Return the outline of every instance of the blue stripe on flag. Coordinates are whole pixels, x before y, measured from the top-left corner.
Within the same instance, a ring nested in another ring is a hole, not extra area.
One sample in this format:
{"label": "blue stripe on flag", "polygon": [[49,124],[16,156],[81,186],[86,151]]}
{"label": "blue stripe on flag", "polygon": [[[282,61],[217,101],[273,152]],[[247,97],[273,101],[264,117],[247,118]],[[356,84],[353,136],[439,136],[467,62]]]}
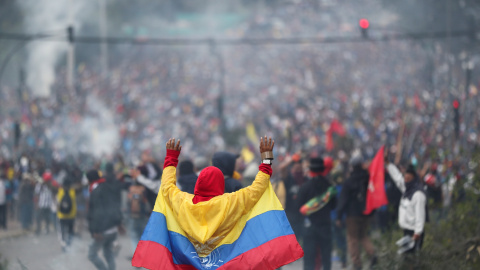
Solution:
{"label": "blue stripe on flag", "polygon": [[140,240],[149,241],[154,241],[166,247],[173,254],[173,260],[175,264],[188,264],[200,269],[209,269],[213,270],[242,254],[265,243],[278,237],[293,234],[293,230],[291,228],[284,211],[276,210],[271,210],[248,220],[240,236],[234,243],[223,245],[214,250],[210,255],[204,258],[198,258],[196,251],[190,241],[183,235],[173,232],[167,231],[165,215],[158,212],[153,212]]}

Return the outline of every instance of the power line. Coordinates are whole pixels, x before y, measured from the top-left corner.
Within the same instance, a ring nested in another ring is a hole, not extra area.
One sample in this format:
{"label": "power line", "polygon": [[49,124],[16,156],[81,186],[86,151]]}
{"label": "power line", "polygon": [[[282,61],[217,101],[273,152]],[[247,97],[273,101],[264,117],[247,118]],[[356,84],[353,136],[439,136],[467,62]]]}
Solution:
{"label": "power line", "polygon": [[[202,38],[197,39],[179,38],[159,38],[139,37],[135,38],[127,37],[106,37],[104,38],[96,36],[75,36],[75,43],[99,44],[104,42],[110,44],[156,45],[163,46],[180,46],[209,45],[213,42],[218,45],[228,46],[243,45],[284,45],[307,44],[336,43],[373,42],[385,42],[399,40],[443,39],[450,37],[468,37],[472,35],[472,30],[458,30],[456,31],[423,32],[417,33],[407,33],[391,34],[366,38],[359,36],[342,36],[320,37],[304,37],[282,38],[254,38],[224,39]],[[39,40],[51,42],[53,41],[62,42],[68,41],[68,37],[48,34],[29,34],[7,33],[0,33],[0,39],[7,40],[28,41]]]}

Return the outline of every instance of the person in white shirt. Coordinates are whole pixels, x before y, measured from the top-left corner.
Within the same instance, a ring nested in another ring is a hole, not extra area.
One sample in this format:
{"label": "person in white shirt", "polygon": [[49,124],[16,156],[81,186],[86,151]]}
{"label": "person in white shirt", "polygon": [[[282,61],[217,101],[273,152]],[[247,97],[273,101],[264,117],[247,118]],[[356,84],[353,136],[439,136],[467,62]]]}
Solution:
{"label": "person in white shirt", "polygon": [[427,200],[423,185],[418,176],[413,166],[409,166],[403,175],[394,164],[389,163],[387,166],[387,171],[399,189],[402,193],[399,209],[399,227],[404,230],[404,235],[410,235],[415,241],[415,246],[407,253],[412,253],[421,249],[424,237],[424,228],[427,217],[427,210],[426,206]]}
{"label": "person in white shirt", "polygon": [[41,234],[41,229],[42,221],[46,222],[45,223],[46,234],[48,234],[50,230],[51,216],[51,208],[54,201],[54,197],[52,192],[50,188],[50,183],[51,179],[47,178],[42,180],[39,184],[38,182],[35,188],[35,192],[37,204],[37,223],[36,234]]}

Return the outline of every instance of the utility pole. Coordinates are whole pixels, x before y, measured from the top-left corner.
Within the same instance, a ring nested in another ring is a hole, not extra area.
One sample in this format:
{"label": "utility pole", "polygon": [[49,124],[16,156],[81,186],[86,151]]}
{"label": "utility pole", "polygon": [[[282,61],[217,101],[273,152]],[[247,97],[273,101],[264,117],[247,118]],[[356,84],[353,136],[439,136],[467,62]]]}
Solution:
{"label": "utility pole", "polygon": [[220,72],[218,80],[219,90],[219,95],[217,101],[218,110],[218,114],[220,119],[220,128],[222,136],[226,135],[225,134],[225,128],[224,107],[225,85],[225,65],[223,56],[221,52],[219,52],[215,40],[211,39],[209,44],[210,46],[211,53],[217,58],[219,71]]}
{"label": "utility pole", "polygon": [[106,41],[107,31],[107,23],[106,4],[106,0],[99,0],[99,22],[101,38],[100,48],[101,54],[100,58],[101,60],[101,77],[103,82],[105,82],[109,75],[108,58],[108,45]]}
{"label": "utility pole", "polygon": [[74,34],[74,30],[73,26],[69,26],[67,29],[68,42],[69,42],[68,46],[67,67],[67,79],[66,77],[67,86],[68,90],[70,93],[71,98],[73,99],[75,95],[75,84],[74,77],[75,57],[75,53]]}
{"label": "utility pole", "polygon": [[469,93],[472,75],[472,71],[474,67],[474,64],[472,60],[468,60],[465,64],[465,71],[466,75],[465,84],[465,99],[463,111],[463,120],[465,127],[464,145],[466,150],[468,149],[467,145],[468,141],[469,130],[469,110],[470,106]]}
{"label": "utility pole", "polygon": [[74,27],[73,0],[69,0],[69,5],[70,7],[68,11],[68,19],[69,25],[67,28],[68,47],[67,64],[67,72],[66,76],[67,88],[69,92],[71,100],[73,100],[75,96],[75,80],[74,76],[75,62],[75,40]]}

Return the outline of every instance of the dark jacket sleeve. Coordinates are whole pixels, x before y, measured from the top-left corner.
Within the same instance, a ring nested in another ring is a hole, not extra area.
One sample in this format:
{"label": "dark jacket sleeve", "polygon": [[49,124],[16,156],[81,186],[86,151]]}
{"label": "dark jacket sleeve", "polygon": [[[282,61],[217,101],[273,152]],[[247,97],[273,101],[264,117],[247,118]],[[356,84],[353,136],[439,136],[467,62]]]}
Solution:
{"label": "dark jacket sleeve", "polygon": [[308,188],[307,184],[309,183],[305,183],[305,184],[301,186],[297,194],[296,204],[296,210],[299,211],[300,209],[310,198],[308,198]]}
{"label": "dark jacket sleeve", "polygon": [[329,204],[330,204],[330,208],[331,210],[335,210],[337,205],[337,196],[335,195],[336,196],[332,196],[334,197],[330,199]]}
{"label": "dark jacket sleeve", "polygon": [[88,221],[88,226],[89,230],[92,235],[96,232],[96,224],[94,224],[94,212],[95,210],[93,201],[95,198],[94,193],[91,193],[90,196],[88,203],[89,203],[87,219]]}
{"label": "dark jacket sleeve", "polygon": [[341,220],[343,216],[345,213],[348,202],[348,198],[350,187],[349,189],[348,179],[347,179],[344,184],[341,191],[337,205],[337,210],[336,208],[337,216],[337,220]]}
{"label": "dark jacket sleeve", "polygon": [[234,191],[237,191],[243,188],[242,184],[240,182],[236,180],[233,180],[236,182],[235,186]]}
{"label": "dark jacket sleeve", "polygon": [[232,193],[237,191],[243,188],[242,184],[239,181],[232,178],[228,178],[226,179],[225,180],[225,193]]}

